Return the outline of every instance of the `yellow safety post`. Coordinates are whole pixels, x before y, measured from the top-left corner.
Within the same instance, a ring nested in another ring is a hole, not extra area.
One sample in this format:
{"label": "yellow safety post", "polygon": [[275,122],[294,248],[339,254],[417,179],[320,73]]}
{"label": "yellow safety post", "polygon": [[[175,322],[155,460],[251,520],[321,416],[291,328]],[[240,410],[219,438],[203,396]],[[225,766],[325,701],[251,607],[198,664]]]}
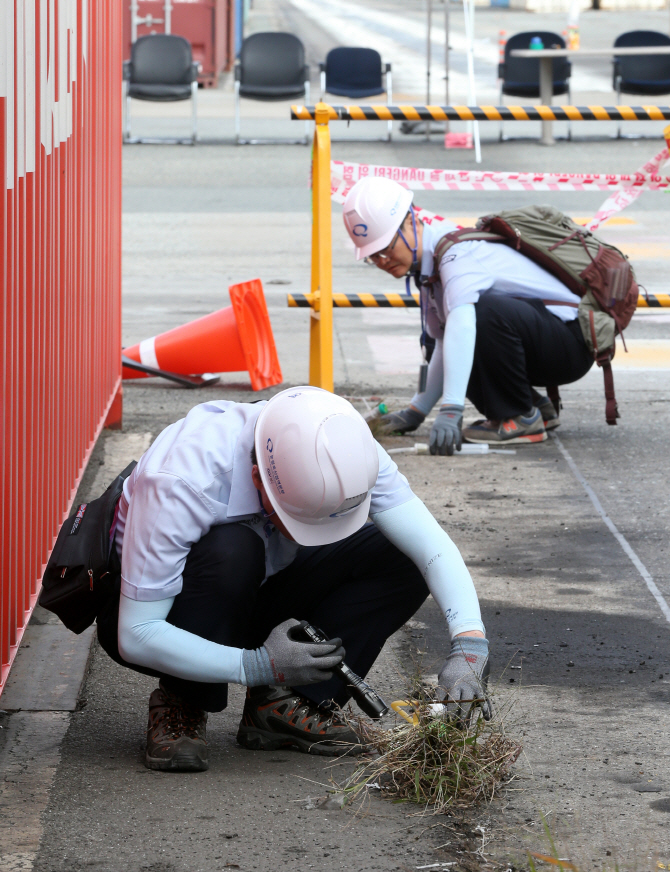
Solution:
{"label": "yellow safety post", "polygon": [[310,364],[309,381],[310,385],[334,391],[333,364],[332,309],[332,247],[331,206],[331,178],[330,171],[331,153],[329,124],[330,106],[321,102],[315,108],[315,128],[312,161],[312,204],[313,214],[312,237],[310,337]]}
{"label": "yellow safety post", "polygon": [[670,125],[669,125],[664,128],[663,134],[667,145],[670,150]]}

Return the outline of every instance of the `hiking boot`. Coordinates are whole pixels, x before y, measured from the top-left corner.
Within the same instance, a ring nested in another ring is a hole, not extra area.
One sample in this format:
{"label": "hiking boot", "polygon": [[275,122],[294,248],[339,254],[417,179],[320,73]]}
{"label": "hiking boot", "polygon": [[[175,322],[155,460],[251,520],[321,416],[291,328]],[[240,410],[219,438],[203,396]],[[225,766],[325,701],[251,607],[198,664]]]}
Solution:
{"label": "hiking boot", "polygon": [[149,715],[145,764],[149,769],[179,771],[203,771],[208,769],[208,748],[206,740],[207,713],[184,702],[181,698],[166,690],[160,685],[151,695],[149,702]]}
{"label": "hiking boot", "polygon": [[557,412],[553,402],[548,396],[543,396],[535,403],[542,415],[545,429],[546,430],[554,429],[560,425],[559,415]]}
{"label": "hiking boot", "polygon": [[547,439],[542,413],[537,408],[533,408],[528,416],[517,416],[504,421],[480,420],[464,428],[462,432],[464,441],[472,443],[504,444],[516,444],[541,442]]}
{"label": "hiking boot", "polygon": [[291,748],[301,752],[324,756],[356,755],[363,750],[359,738],[338,713],[327,711],[309,700],[297,694],[290,687],[257,687],[247,689],[247,696],[237,736],[237,742],[244,747],[253,750],[276,750],[282,748]]}

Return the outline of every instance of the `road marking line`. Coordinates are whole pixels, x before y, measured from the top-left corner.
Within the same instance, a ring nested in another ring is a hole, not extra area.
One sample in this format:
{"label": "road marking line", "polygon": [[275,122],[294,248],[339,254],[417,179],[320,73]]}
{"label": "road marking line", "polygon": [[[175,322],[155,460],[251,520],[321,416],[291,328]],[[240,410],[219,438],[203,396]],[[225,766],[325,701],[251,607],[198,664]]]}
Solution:
{"label": "road marking line", "polygon": [[661,371],[670,369],[670,340],[639,340],[633,339],[627,341],[627,352],[622,348],[616,349],[622,353],[618,353],[612,363],[613,371],[640,370],[652,370]]}
{"label": "road marking line", "polygon": [[550,437],[554,440],[577,480],[581,484],[601,518],[641,576],[645,582],[649,590],[657,602],[667,621],[670,622],[670,606],[658,588],[650,574],[636,553],[603,508],[597,496],[580,471],[572,457],[556,434],[550,432]]}

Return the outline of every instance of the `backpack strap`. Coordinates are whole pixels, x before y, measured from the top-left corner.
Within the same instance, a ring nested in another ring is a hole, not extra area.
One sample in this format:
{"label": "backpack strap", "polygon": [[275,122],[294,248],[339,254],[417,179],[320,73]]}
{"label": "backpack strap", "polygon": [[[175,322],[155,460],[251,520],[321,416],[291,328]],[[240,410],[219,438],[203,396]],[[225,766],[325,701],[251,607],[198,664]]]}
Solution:
{"label": "backpack strap", "polygon": [[473,241],[483,241],[499,243],[509,243],[509,241],[502,235],[474,228],[463,228],[446,234],[438,240],[434,251],[433,274],[428,281],[434,282],[437,278],[440,262],[449,249],[460,242]]}
{"label": "backpack strap", "polygon": [[555,409],[557,415],[559,415],[562,407],[562,402],[559,391],[559,385],[546,385],[547,394],[553,405]]}
{"label": "backpack strap", "polygon": [[612,369],[611,364],[612,354],[608,351],[596,357],[596,364],[603,369],[604,386],[606,401],[606,421],[608,425],[616,425],[620,415],[615,395]]}

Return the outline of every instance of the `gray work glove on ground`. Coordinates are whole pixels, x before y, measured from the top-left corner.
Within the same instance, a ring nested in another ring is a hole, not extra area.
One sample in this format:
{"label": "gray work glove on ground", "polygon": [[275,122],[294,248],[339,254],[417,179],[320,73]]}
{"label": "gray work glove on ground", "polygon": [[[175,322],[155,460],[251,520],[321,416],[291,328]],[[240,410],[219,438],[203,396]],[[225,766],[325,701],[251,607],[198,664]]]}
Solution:
{"label": "gray work glove on ground", "polygon": [[486,692],[486,681],[488,677],[488,641],[484,638],[468,636],[457,636],[452,640],[450,653],[438,677],[438,698],[446,704],[447,716],[463,721],[467,719],[473,706],[480,706],[485,720],[491,720],[492,708]]}
{"label": "gray work glove on ground", "polygon": [[331,678],[333,668],[343,661],[345,652],[340,639],[336,638],[322,643],[308,643],[292,640],[290,632],[292,628],[299,626],[300,622],[294,619],[289,619],[273,629],[261,648],[254,650],[243,650],[243,663],[246,679],[246,683],[248,687],[271,685],[277,686],[288,685],[302,685],[322,682]]}
{"label": "gray work glove on ground", "polygon": [[464,406],[458,405],[446,404],[441,406],[432,427],[430,437],[430,455],[453,455],[454,450],[460,450],[462,443],[462,427]]}
{"label": "gray work glove on ground", "polygon": [[396,433],[402,434],[414,431],[424,422],[425,416],[411,408],[407,408],[397,412],[392,412],[382,415],[380,418],[385,434]]}

